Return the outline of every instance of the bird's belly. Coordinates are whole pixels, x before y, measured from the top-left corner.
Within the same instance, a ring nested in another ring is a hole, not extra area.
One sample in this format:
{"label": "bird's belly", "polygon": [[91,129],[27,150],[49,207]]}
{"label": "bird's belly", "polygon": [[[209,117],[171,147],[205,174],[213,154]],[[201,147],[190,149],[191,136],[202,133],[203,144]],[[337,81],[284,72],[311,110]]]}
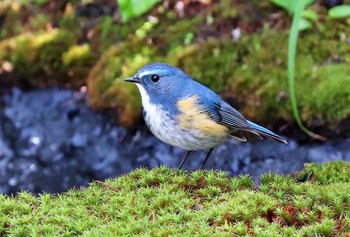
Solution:
{"label": "bird's belly", "polygon": [[168,113],[160,108],[158,108],[156,113],[144,112],[144,118],[146,123],[151,132],[159,139],[168,144],[182,148],[188,150],[206,150],[214,147],[223,142],[228,135],[227,133],[217,133],[217,134],[212,133],[208,133],[204,132],[196,126],[182,126],[177,119],[171,119]]}

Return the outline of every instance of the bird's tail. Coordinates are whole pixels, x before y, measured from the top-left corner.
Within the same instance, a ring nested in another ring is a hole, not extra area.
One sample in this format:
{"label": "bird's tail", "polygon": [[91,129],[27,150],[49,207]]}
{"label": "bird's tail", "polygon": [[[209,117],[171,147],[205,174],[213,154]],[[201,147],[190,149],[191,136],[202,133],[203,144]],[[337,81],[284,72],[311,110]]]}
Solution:
{"label": "bird's tail", "polygon": [[251,128],[252,127],[255,132],[264,137],[266,137],[274,140],[281,143],[287,144],[287,141],[278,135],[271,131],[263,127],[252,122],[247,120],[247,121]]}

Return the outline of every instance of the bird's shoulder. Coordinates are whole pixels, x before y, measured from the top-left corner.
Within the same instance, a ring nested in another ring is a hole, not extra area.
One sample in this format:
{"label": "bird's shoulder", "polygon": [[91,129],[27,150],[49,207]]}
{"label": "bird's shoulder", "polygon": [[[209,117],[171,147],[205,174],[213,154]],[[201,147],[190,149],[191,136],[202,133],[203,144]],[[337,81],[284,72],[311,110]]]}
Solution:
{"label": "bird's shoulder", "polygon": [[192,80],[187,80],[180,92],[181,93],[179,97],[181,100],[186,99],[190,97],[196,97],[197,99],[196,101],[198,104],[207,105],[209,106],[213,104],[218,104],[222,101],[218,94],[217,95],[214,91],[207,87],[191,79]]}
{"label": "bird's shoulder", "polygon": [[185,111],[191,111],[191,109],[198,111],[202,113],[207,113],[214,121],[232,128],[245,128],[250,129],[250,127],[246,120],[239,112],[226,102],[222,100],[220,96],[210,89],[201,84],[194,81],[187,86],[186,90],[183,91],[182,95],[178,101],[177,104],[178,109]]}

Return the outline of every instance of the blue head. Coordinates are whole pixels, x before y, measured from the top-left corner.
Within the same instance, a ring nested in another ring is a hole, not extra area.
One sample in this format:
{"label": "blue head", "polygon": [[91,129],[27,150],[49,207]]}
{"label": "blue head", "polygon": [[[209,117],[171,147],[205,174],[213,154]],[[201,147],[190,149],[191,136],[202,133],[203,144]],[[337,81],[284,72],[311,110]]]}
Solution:
{"label": "blue head", "polygon": [[151,102],[155,103],[170,99],[175,97],[181,93],[181,89],[184,88],[187,82],[192,80],[188,75],[178,68],[169,65],[164,63],[152,63],[140,68],[134,76],[130,78],[126,78],[125,81],[136,83],[140,91],[143,100],[147,99],[148,96]]}

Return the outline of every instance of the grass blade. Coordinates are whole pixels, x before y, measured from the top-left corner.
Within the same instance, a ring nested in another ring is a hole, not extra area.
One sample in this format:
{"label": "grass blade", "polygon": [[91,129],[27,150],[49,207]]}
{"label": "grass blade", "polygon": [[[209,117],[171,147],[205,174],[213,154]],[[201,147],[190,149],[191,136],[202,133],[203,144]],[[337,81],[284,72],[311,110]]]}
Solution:
{"label": "grass blade", "polygon": [[288,47],[288,71],[289,91],[293,112],[294,117],[298,125],[302,131],[311,137],[321,140],[326,140],[326,138],[320,135],[314,133],[306,128],[301,121],[297,106],[297,101],[296,99],[294,86],[295,82],[295,62],[296,48],[298,39],[299,29],[298,27],[302,16],[302,12],[303,12],[306,6],[306,0],[296,0],[296,6],[295,11],[293,15],[291,30],[289,38]]}

